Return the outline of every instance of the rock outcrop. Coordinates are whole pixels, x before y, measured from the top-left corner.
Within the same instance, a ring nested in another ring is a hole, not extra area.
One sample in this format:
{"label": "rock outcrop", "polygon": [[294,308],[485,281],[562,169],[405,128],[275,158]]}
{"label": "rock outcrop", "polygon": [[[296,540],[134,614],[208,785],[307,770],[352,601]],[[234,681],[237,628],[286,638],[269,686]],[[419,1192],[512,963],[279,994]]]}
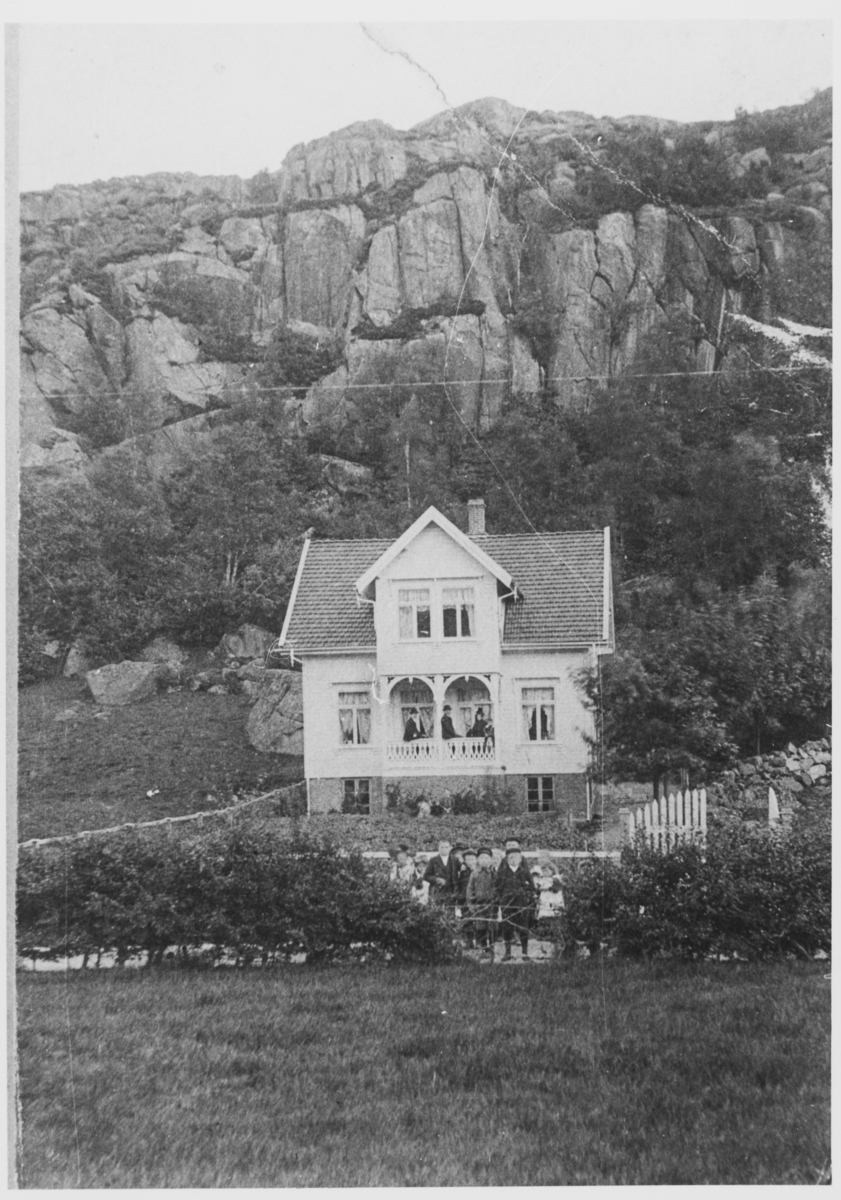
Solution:
{"label": "rock outcrop", "polygon": [[246,726],[246,735],[251,745],[259,751],[280,754],[303,755],[303,716],[302,677],[300,673],[282,670],[272,670],[265,673],[256,701],[249,714]]}
{"label": "rock outcrop", "polygon": [[219,652],[226,657],[241,660],[253,660],[265,655],[277,639],[277,635],[260,627],[249,624],[243,624],[233,633],[224,635],[219,646]]}
{"label": "rock outcrop", "polygon": [[[630,130],[663,137],[666,154],[685,126],[645,118],[597,119],[578,113],[531,113],[491,98],[440,115],[404,133],[377,121],[362,122],[289,152],[279,172],[252,179],[158,174],[22,196],[22,464],[47,479],[85,470],[102,449],[124,441],[149,455],[152,474],[165,474],[178,453],[206,445],[218,415],[269,388],[297,432],[313,421],[348,423],[362,395],[412,401],[412,386],[441,387],[469,424],[488,425],[517,393],[543,391],[562,405],[586,399],[593,387],[634,370],[658,332],[678,341],[692,370],[726,370],[742,361],[728,334],[730,313],[772,320],[776,293],[807,250],[829,248],[831,153],[829,141],[801,155],[745,146],[736,121],[702,129],[704,143],[721,148],[732,180],[773,179],[766,192],[726,209],[692,210],[650,196],[631,211],[601,211],[586,197],[607,137]],[[333,338],[341,358],[299,398],[266,373],[267,348],[281,328],[316,348]],[[819,134],[828,111],[825,95],[811,102]]]}

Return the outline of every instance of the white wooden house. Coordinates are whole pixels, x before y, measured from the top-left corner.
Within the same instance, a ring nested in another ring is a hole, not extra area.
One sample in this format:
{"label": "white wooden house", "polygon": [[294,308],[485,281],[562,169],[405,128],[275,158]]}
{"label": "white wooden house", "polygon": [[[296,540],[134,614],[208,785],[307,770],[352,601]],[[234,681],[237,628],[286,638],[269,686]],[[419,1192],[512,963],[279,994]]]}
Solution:
{"label": "white wooden house", "polygon": [[469,533],[465,533],[432,506],[396,540],[308,540],[304,545],[280,642],[302,664],[305,768],[310,812],[340,810],[347,799],[371,814],[385,809],[390,794],[437,796],[462,789],[505,791],[519,811],[563,811],[576,818],[589,815],[588,742],[593,723],[574,681],[581,668],[614,648],[609,530],[496,536],[486,533],[483,501],[468,502]]}

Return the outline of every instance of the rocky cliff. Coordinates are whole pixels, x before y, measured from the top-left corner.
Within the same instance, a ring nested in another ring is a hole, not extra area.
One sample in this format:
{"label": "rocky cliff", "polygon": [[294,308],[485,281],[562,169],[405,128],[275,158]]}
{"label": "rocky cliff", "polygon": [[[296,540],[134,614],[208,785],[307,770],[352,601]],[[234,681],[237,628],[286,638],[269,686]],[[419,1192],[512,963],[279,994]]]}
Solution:
{"label": "rocky cliff", "polygon": [[413,386],[446,384],[467,423],[486,426],[517,393],[543,391],[562,405],[576,402],[610,378],[647,368],[665,337],[686,369],[727,372],[744,361],[730,316],[810,318],[807,264],[828,259],[831,168],[831,97],[825,92],[803,107],[692,128],[646,118],[596,119],[577,113],[527,113],[500,100],[481,100],[401,133],[378,121],[362,122],[289,152],[279,171],[251,179],[165,174],[64,187],[21,197],[21,424],[23,465],[48,477],[85,467],[92,454],[133,438],[164,472],[176,448],[201,443],[225,412],[258,393],[275,396],[293,428],[348,422],[361,398],[411,400]]}

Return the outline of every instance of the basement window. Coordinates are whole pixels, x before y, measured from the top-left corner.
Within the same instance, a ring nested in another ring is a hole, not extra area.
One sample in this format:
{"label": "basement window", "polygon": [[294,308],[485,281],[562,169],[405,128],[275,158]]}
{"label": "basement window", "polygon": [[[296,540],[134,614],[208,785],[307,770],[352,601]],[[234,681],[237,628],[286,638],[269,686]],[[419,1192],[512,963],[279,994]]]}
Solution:
{"label": "basement window", "polygon": [[354,813],[360,815],[370,815],[370,779],[346,779],[343,781],[344,789],[342,811],[346,813]]}
{"label": "basement window", "polygon": [[551,811],[554,806],[554,780],[552,776],[527,777],[527,812],[536,812]]}

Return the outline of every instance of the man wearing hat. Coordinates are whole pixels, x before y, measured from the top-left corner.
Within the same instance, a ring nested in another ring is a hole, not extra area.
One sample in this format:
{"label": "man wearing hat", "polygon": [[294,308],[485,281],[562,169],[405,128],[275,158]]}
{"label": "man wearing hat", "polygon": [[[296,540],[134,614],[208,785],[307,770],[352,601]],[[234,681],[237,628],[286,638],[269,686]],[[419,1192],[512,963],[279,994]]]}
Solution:
{"label": "man wearing hat", "polygon": [[443,713],[441,721],[441,731],[442,739],[449,740],[458,736],[454,728],[451,714],[452,710],[450,705],[445,704],[443,708]]}
{"label": "man wearing hat", "polygon": [[536,898],[536,889],[530,873],[524,862],[518,840],[513,838],[507,840],[505,857],[496,873],[495,896],[500,908],[504,948],[503,962],[512,961],[511,946],[516,935],[520,941],[523,961],[529,961],[528,946],[530,925]]}
{"label": "man wearing hat", "polygon": [[417,721],[418,710],[415,706],[409,709],[409,715],[404,727],[403,741],[408,742],[416,740],[421,736]]}

